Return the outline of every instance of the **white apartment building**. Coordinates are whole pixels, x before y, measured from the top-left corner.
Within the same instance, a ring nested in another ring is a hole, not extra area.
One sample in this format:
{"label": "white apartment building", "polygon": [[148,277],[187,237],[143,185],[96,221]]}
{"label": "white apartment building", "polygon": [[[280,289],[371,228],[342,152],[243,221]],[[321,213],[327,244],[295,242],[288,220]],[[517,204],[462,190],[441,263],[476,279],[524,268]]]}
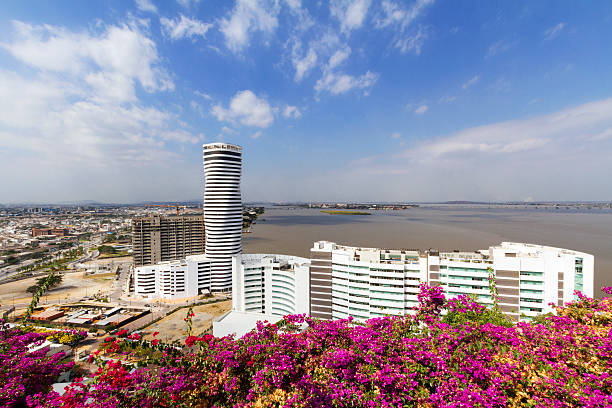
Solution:
{"label": "white apartment building", "polygon": [[309,273],[310,259],[285,255],[257,254],[242,254],[232,258],[232,294],[233,306],[232,310],[213,322],[213,334],[218,337],[234,334],[239,337],[245,334],[255,327],[258,321],[266,321],[270,323],[275,323],[285,315],[292,314],[309,314],[310,305],[309,286]]}
{"label": "white apartment building", "polygon": [[252,313],[261,313],[281,316],[289,314],[308,314],[310,309],[309,276],[310,259],[286,255],[256,254],[243,254],[233,257],[232,269],[233,305],[233,311]]}
{"label": "white apartment building", "polygon": [[530,244],[504,242],[487,250],[472,252],[449,252],[351,247],[324,241],[317,241],[311,250],[310,285],[310,312],[312,316],[327,319],[345,318],[351,316],[359,320],[388,315],[405,315],[413,312],[413,307],[418,304],[417,296],[420,282],[443,286],[448,297],[466,294],[476,296],[481,302],[492,304],[488,283],[488,268],[492,268],[496,279],[501,309],[513,319],[528,318],[553,310],[549,303],[561,305],[574,299],[574,290],[579,290],[588,296],[593,296],[594,260],[592,255],[570,250]]}
{"label": "white apartment building", "polygon": [[134,286],[136,296],[153,299],[158,298],[173,299],[191,297],[195,296],[211,289],[211,275],[212,261],[204,255],[190,255],[183,260],[169,261],[165,261],[152,265],[142,266],[134,268]]}
{"label": "white apartment building", "polygon": [[387,250],[372,248],[349,247],[325,241],[319,241],[314,243],[311,253],[310,283],[311,301],[311,316],[326,319],[338,319],[350,317],[360,320],[389,315],[403,315],[411,313],[413,307],[418,304],[419,283],[427,281],[427,254],[417,250]]}

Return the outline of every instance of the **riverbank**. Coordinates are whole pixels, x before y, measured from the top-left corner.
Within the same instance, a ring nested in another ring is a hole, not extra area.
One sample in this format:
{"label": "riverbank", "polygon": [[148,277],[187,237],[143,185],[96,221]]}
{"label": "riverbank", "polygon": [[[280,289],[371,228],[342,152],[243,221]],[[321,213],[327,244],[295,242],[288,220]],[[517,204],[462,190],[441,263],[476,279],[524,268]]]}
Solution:
{"label": "riverbank", "polygon": [[371,213],[369,212],[359,211],[339,210],[320,210],[321,213],[332,214],[354,215],[371,215]]}

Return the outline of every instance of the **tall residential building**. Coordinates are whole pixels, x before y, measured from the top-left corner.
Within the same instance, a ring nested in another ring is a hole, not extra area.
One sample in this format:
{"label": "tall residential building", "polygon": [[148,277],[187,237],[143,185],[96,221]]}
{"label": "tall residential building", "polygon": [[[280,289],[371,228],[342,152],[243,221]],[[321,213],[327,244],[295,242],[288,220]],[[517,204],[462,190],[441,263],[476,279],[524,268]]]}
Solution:
{"label": "tall residential building", "polygon": [[160,215],[132,218],[132,234],[133,254],[135,266],[155,264],[162,261],[170,261],[184,258],[189,255],[201,254],[205,251],[204,238],[204,221],[202,215],[164,216]]}
{"label": "tall residential building", "polygon": [[324,241],[317,241],[311,250],[310,285],[310,310],[313,317],[332,319],[352,317],[359,320],[388,315],[403,315],[411,313],[418,302],[419,284],[423,282],[444,287],[447,297],[465,294],[474,296],[483,303],[492,304],[488,283],[488,268],[492,268],[496,279],[501,310],[513,319],[528,318],[553,310],[549,303],[561,305],[574,299],[574,290],[579,290],[589,296],[593,296],[594,260],[592,255],[575,251],[538,245],[504,242],[487,250],[472,252],[447,252],[350,247]]}
{"label": "tall residential building", "polygon": [[204,224],[206,232],[205,243],[205,252],[207,257],[212,260],[211,283],[213,291],[230,291],[232,287],[232,256],[241,254],[242,248],[242,206],[240,186],[241,176],[242,150],[240,146],[222,143],[203,144],[204,174],[205,178],[204,205]]}

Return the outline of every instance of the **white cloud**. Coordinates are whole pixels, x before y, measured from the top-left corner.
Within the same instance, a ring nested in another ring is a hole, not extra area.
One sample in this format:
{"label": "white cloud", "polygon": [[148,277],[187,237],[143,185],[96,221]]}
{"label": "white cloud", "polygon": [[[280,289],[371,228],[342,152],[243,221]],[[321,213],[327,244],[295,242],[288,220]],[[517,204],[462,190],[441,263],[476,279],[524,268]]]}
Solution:
{"label": "white cloud", "polygon": [[288,105],[284,108],[283,112],[283,116],[287,118],[292,118],[296,119],[301,117],[302,115],[301,111],[296,106],[292,106]]}
{"label": "white cloud", "polygon": [[309,49],[307,54],[301,59],[297,54],[297,50],[298,46],[297,44],[293,46],[292,57],[292,62],[294,66],[295,70],[295,74],[294,79],[297,82],[301,81],[310,70],[316,66],[317,58],[316,51],[312,48]]}
{"label": "white cloud", "polygon": [[516,45],[516,42],[509,42],[507,41],[501,40],[496,42],[495,42],[489,46],[486,56],[486,57],[490,57],[503,53],[507,51],[515,45]]}
{"label": "white cloud", "polygon": [[298,82],[305,78],[307,74],[317,67],[322,71],[322,77],[315,83],[315,90],[318,94],[323,91],[327,91],[334,95],[342,94],[354,89],[365,89],[364,95],[368,93],[368,89],[377,81],[379,75],[368,71],[359,77],[347,74],[338,69],[351,55],[351,48],[332,31],[321,28],[322,34],[308,44],[308,52],[303,54],[301,41],[295,37],[289,41],[293,42],[292,49],[291,61],[295,69],[294,81]]}
{"label": "white cloud", "polygon": [[270,126],[274,120],[272,109],[267,101],[262,98],[258,98],[251,90],[245,90],[237,93],[232,99],[227,110],[220,105],[215,105],[211,112],[220,121],[232,121],[237,120],[244,125],[265,128]]}
{"label": "white cloud", "polygon": [[337,74],[332,72],[328,72],[324,74],[323,78],[319,79],[315,86],[316,93],[317,92],[327,91],[334,95],[343,94],[354,89],[365,90],[364,93],[367,94],[369,89],[375,84],[378,78],[377,74],[367,71],[366,73],[358,77],[345,74]]}
{"label": "white cloud", "polygon": [[476,75],[470,79],[463,84],[462,87],[465,90],[469,89],[471,87],[478,82],[478,81],[480,77],[479,75]]}
{"label": "white cloud", "polygon": [[164,34],[174,40],[185,38],[193,38],[197,36],[204,38],[207,32],[212,26],[212,24],[205,23],[196,19],[189,18],[181,14],[179,19],[170,19],[162,17],[160,21]]}
{"label": "white cloud", "polygon": [[212,100],[212,97],[208,94],[197,90],[193,92],[195,93],[194,94],[199,96],[207,100]]}
{"label": "white cloud", "polygon": [[433,0],[418,0],[410,7],[406,9],[389,0],[382,1],[382,13],[378,14],[374,21],[375,28],[380,29],[390,29],[394,31],[394,37],[392,41],[393,46],[399,49],[403,54],[412,51],[417,55],[420,55],[424,43],[428,36],[428,31],[426,27],[420,26],[415,30],[410,28],[414,22],[425,12],[426,8],[434,2]]}
{"label": "white cloud", "polygon": [[153,4],[151,0],[135,0],[136,5],[139,10],[145,12],[157,13],[157,7]]}
{"label": "white cloud", "polygon": [[5,49],[21,62],[41,70],[69,74],[86,79],[98,94],[108,98],[108,88],[122,89],[116,94],[122,98],[133,99],[134,92],[134,81],[138,81],[147,92],[174,89],[174,85],[169,76],[161,66],[155,43],[142,32],[140,26],[134,22],[118,26],[107,26],[99,33],[80,32],[76,34],[61,27],[47,25],[37,26],[13,20],[13,25],[17,34],[17,41],[10,43],[1,43],[0,47]]}
{"label": "white cloud", "polygon": [[408,9],[404,9],[402,8],[392,1],[388,0],[383,0],[382,5],[383,15],[380,15],[376,18],[374,23],[376,28],[383,28],[398,24],[404,29],[420,16],[424,11],[427,6],[433,4],[434,0],[418,0]]}
{"label": "white cloud", "polygon": [[[612,184],[608,181],[612,170],[612,105],[611,98],[592,102],[545,115],[524,119],[511,120],[471,128],[430,140],[415,142],[408,148],[394,155],[388,154],[357,159],[352,163],[346,177],[327,174],[320,176],[336,185],[343,185],[350,191],[356,188],[364,182],[373,187],[369,194],[391,200],[445,200],[452,199],[489,200],[516,200],[538,192],[538,199],[563,200],[582,200],[601,199],[612,194]],[[419,183],[408,197],[402,190],[403,186],[414,186],[413,180],[406,175],[419,174]],[[389,185],[394,185],[394,191],[402,191],[401,196],[375,183],[384,176]]]}
{"label": "white cloud", "polygon": [[256,31],[260,31],[266,34],[270,34],[274,32],[278,25],[277,16],[279,12],[279,7],[277,2],[266,0],[236,0],[235,6],[231,12],[230,18],[223,18],[220,22],[220,29],[224,36],[227,47],[233,52],[239,52],[249,45],[250,41],[249,36]]}
{"label": "white cloud", "polygon": [[544,40],[548,41],[553,39],[558,36],[563,29],[564,29],[566,24],[562,22],[560,22],[554,26],[544,31]]}
{"label": "white cloud", "polygon": [[201,0],[177,0],[177,3],[186,9],[190,9],[192,7],[197,5],[200,1]]}
{"label": "white cloud", "polygon": [[421,105],[415,109],[414,112],[415,114],[420,115],[421,115],[427,112],[428,110],[428,106],[426,105]]}
{"label": "white cloud", "polygon": [[[138,83],[149,93],[170,89],[173,85],[158,58],[156,45],[136,23],[120,25],[97,26],[96,30],[75,32],[56,26],[35,26],[14,21],[14,38],[0,45],[15,58],[14,65],[26,68],[23,74],[0,69],[0,145],[4,147],[0,153],[0,172],[6,174],[12,168],[21,168],[21,173],[2,185],[10,199],[64,200],[75,198],[87,198],[124,201],[154,196],[142,186],[144,177],[159,177],[159,187],[174,195],[182,181],[166,184],[170,177],[164,175],[171,166],[173,177],[191,179],[174,150],[183,144],[202,143],[204,135],[191,132],[174,113],[149,106],[139,99],[135,87]],[[158,191],[158,196],[167,194]]]}
{"label": "white cloud", "polygon": [[257,139],[262,135],[262,131],[258,131],[251,135],[252,140],[253,139]]}
{"label": "white cloud", "polygon": [[319,64],[323,70],[324,61],[336,51],[347,48],[340,40],[338,36],[332,31],[320,29],[324,32],[309,43],[307,47],[302,47],[302,41],[298,38],[303,35],[302,33],[294,34],[288,43],[292,43],[291,50],[291,61],[295,71],[294,81],[299,82],[304,78]]}
{"label": "white cloud", "polygon": [[494,90],[499,93],[505,93],[510,92],[511,88],[510,84],[506,79],[502,77],[497,80],[491,87]]}
{"label": "white cloud", "polygon": [[226,126],[223,126],[221,130],[222,130],[222,132],[227,134],[230,135],[234,135],[239,133],[235,130]]}
{"label": "white cloud", "polygon": [[456,96],[452,95],[445,95],[439,98],[438,103],[450,103],[456,100]]}
{"label": "white cloud", "polygon": [[331,15],[339,20],[342,32],[347,33],[354,29],[358,29],[362,26],[371,3],[371,0],[338,0],[331,3],[330,8]]}
{"label": "white cloud", "polygon": [[399,139],[401,138],[401,134],[398,132],[393,133],[391,136],[393,139]]}
{"label": "white cloud", "polygon": [[310,15],[307,9],[303,7],[300,0],[286,0],[285,3],[288,7],[291,15],[296,20],[291,23],[294,30],[298,32],[303,32],[315,25],[315,21]]}
{"label": "white cloud", "polygon": [[197,112],[200,116],[204,117],[205,115],[203,106],[199,103],[195,101],[191,100],[193,101],[190,101],[190,106],[193,111]]}
{"label": "white cloud", "polygon": [[423,44],[428,37],[428,32],[424,27],[420,26],[414,34],[406,35],[397,38],[395,42],[395,46],[400,49],[401,53],[406,53],[409,51],[413,51],[417,55],[421,54]]}
{"label": "white cloud", "polygon": [[351,49],[347,46],[347,47],[338,50],[331,56],[327,65],[327,69],[333,69],[339,65],[343,62],[349,57],[351,53]]}

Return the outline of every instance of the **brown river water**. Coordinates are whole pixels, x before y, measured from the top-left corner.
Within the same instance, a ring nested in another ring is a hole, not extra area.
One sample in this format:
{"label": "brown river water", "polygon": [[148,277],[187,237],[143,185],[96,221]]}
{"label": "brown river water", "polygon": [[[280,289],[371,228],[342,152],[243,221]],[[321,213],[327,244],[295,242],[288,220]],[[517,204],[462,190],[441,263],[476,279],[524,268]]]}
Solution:
{"label": "brown river water", "polygon": [[524,242],[572,249],[593,254],[595,258],[595,296],[601,297],[600,286],[612,286],[612,211],[599,209],[587,210],[544,208],[539,209],[483,206],[424,205],[418,208],[394,211],[370,211],[372,215],[356,215],[326,214],[317,209],[282,207],[267,207],[249,233],[244,234],[244,253],[275,253],[309,257],[309,251],[314,241],[325,240],[353,246],[416,249],[461,250],[471,250],[484,249],[504,241]]}

